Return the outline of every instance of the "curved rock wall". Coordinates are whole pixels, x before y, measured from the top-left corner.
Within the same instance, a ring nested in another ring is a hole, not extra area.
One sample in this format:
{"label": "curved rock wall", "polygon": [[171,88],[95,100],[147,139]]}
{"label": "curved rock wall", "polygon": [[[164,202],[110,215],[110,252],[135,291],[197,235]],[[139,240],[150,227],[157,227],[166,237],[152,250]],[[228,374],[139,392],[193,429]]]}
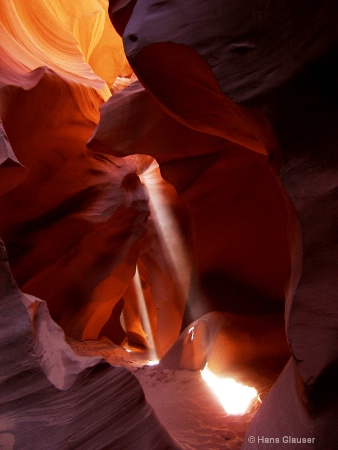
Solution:
{"label": "curved rock wall", "polygon": [[33,296],[21,293],[10,272],[6,251],[1,240],[0,245],[0,282],[1,314],[0,357],[1,361],[0,376],[1,389],[0,414],[0,446],[5,449],[59,449],[138,448],[179,448],[159,423],[150,406],[146,403],[142,389],[135,377],[126,369],[121,367],[113,367],[97,357],[77,356],[65,340],[64,333],[51,319],[45,302]]}
{"label": "curved rock wall", "polygon": [[[118,325],[123,301],[127,312],[131,286],[140,250],[145,254],[159,241],[157,231],[148,231],[149,197],[138,177],[153,160],[148,157],[134,157],[123,159],[90,152],[85,146],[99,119],[99,106],[111,95],[108,87],[112,85],[114,91],[129,82],[130,69],[126,61],[120,37],[111,26],[107,12],[107,2],[93,1],[74,6],[62,1],[52,4],[43,0],[35,4],[10,1],[4,7],[1,34],[2,38],[1,109],[2,128],[1,164],[2,170],[0,207],[3,212],[0,224],[0,233],[6,244],[15,278],[23,290],[46,300],[52,316],[71,337],[82,339],[98,337],[111,315]],[[106,327],[105,334],[118,343],[128,335],[130,343],[139,344],[146,334],[138,306],[134,315],[127,320],[127,331],[120,326]],[[170,338],[164,338],[165,343],[159,353],[163,353],[178,337],[185,296],[176,301],[175,284],[170,278],[155,294],[155,304],[171,289],[170,297],[175,305],[179,301],[178,315],[169,329]],[[159,251],[146,268],[157,266],[163,258]],[[157,322],[157,313],[151,296],[152,321]],[[163,266],[158,272],[159,277],[166,270]],[[179,204],[173,192],[173,205]],[[172,308],[166,300],[167,308]]]}
{"label": "curved rock wall", "polygon": [[[191,222],[192,249],[198,272],[209,301],[214,297],[221,294],[220,303],[229,307],[226,300],[236,292],[235,308],[247,312],[243,286],[250,286],[245,256],[253,262],[250,272],[257,283],[259,279],[258,267],[262,266],[268,278],[261,285],[259,299],[271,283],[277,286],[277,280],[251,252],[252,240],[244,241],[250,233],[243,224],[250,223],[254,238],[260,240],[254,222],[264,217],[264,223],[268,223],[260,205],[269,216],[275,206],[280,214],[272,228],[277,234],[271,239],[286,252],[284,257],[269,241],[269,232],[259,225],[269,249],[273,249],[275,260],[267,258],[261,242],[259,246],[262,259],[283,278],[286,298],[286,327],[292,358],[270,397],[263,405],[247,435],[293,433],[297,436],[309,437],[308,448],[331,448],[337,445],[337,434],[331,432],[336,411],[337,390],[332,382],[336,375],[337,350],[336,263],[337,248],[333,230],[337,223],[336,209],[337,173],[335,123],[337,115],[337,4],[329,0],[324,2],[258,2],[250,7],[244,2],[205,2],[193,1],[182,4],[145,1],[118,3],[111,0],[110,12],[113,22],[122,34],[128,59],[152,99],[167,117],[176,121],[176,142],[180,140],[179,125],[212,136],[203,142],[203,158],[184,152],[184,145],[178,157],[176,152],[162,154],[162,150],[153,150],[160,162],[163,174],[176,186],[188,209]],[[240,205],[241,215],[254,204],[256,214],[234,218],[234,227],[229,234],[234,241],[243,229],[242,243],[245,250],[240,259],[242,277],[236,286],[238,275],[225,269],[227,262],[233,272],[241,247],[237,244],[233,255],[230,250],[235,244],[226,240],[234,209],[233,204]],[[283,156],[282,181],[300,219],[300,228],[292,207],[275,175],[281,161],[277,141]],[[197,186],[205,182],[200,189],[190,189],[194,184],[182,185],[183,176],[176,175],[189,167],[198,176],[192,179]],[[245,176],[246,162],[257,162],[258,157],[263,165],[255,183],[253,174]],[[238,162],[240,178],[225,170],[229,162],[229,155]],[[274,404],[283,389],[295,393],[295,402],[289,396]],[[240,197],[231,176],[240,180],[239,185],[245,189],[245,197]],[[112,152],[129,152],[114,141],[110,147]],[[226,138],[223,147],[214,148],[214,137]],[[264,185],[272,203],[262,206]],[[274,127],[275,139],[261,112],[266,114]],[[260,304],[251,291],[248,296],[258,309]],[[259,109],[243,109],[238,104],[253,105]],[[222,202],[225,214],[214,212]],[[205,284],[204,270],[212,280]],[[290,448],[289,443],[281,440],[282,448]],[[302,257],[300,230],[302,235],[304,252]],[[284,270],[276,262],[285,262]],[[292,409],[298,418],[290,418]],[[269,157],[252,155],[253,151]],[[256,201],[249,198],[257,192]],[[181,163],[186,157],[190,164]],[[248,157],[240,162],[240,155]],[[149,139],[148,127],[145,137]]]}
{"label": "curved rock wall", "polygon": [[[334,0],[269,2],[213,1],[158,2],[154,0],[57,2],[9,0],[2,5],[0,40],[0,234],[6,245],[16,285],[3,261],[1,296],[5,310],[3,326],[6,395],[0,407],[13,407],[14,420],[0,434],[9,448],[24,445],[18,423],[25,434],[31,422],[21,421],[21,410],[30,415],[31,390],[25,391],[18,373],[27,373],[52,399],[63,395],[75,402],[92,382],[98,397],[104,394],[95,383],[104,379],[119,403],[125,397],[115,394],[130,384],[136,390],[129,411],[137,417],[147,409],[134,378],[108,366],[88,371],[98,360],[78,360],[63,340],[62,332],[49,318],[45,305],[37,297],[46,300],[51,316],[72,339],[94,339],[105,335],[117,344],[139,345],[162,358],[162,367],[200,369],[207,360],[215,371],[230,372],[244,380],[275,379],[291,353],[292,357],[249,428],[248,436],[275,436],[281,440],[281,448],[290,449],[290,443],[282,441],[284,434],[315,439],[302,448],[334,448],[338,446],[335,428],[337,389],[337,276],[337,156],[337,5]],[[147,435],[141,425],[133,433],[141,436],[143,448],[176,446],[149,412],[154,434]],[[49,418],[43,426],[43,438],[52,430],[56,447],[82,448],[81,435],[50,426]],[[127,448],[134,445],[125,428],[122,441],[108,444]],[[60,365],[64,377],[50,355],[57,354],[68,363]],[[66,421],[73,427],[77,407],[70,408]],[[115,410],[102,421],[114,422],[119,412]],[[37,448],[39,436],[32,430],[32,448]],[[12,364],[8,355],[13,351],[21,365]],[[82,435],[92,448],[99,448],[90,436]],[[120,37],[109,23],[108,8],[112,23],[123,39],[127,62]],[[196,341],[191,341],[191,326],[196,327]],[[45,396],[35,407],[45,410]],[[105,428],[97,439],[108,440]],[[36,324],[36,337],[31,334],[32,323]],[[256,442],[256,448],[265,448],[265,442]]]}

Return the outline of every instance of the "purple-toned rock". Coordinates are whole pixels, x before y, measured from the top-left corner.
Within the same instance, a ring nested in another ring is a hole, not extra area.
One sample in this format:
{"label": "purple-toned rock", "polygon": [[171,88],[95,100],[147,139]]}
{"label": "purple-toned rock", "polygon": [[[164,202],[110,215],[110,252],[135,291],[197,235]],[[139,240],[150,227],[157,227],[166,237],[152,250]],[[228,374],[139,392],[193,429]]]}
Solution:
{"label": "purple-toned rock", "polygon": [[1,240],[0,281],[0,330],[0,386],[0,446],[6,450],[20,448],[31,450],[47,448],[54,449],[83,449],[114,448],[118,449],[155,448],[179,448],[162,426],[145,400],[142,389],[134,376],[125,368],[111,366],[98,357],[86,357],[76,355],[66,342],[64,334],[59,326],[51,319],[45,302],[29,295],[23,294],[18,288],[10,272],[5,248]]}

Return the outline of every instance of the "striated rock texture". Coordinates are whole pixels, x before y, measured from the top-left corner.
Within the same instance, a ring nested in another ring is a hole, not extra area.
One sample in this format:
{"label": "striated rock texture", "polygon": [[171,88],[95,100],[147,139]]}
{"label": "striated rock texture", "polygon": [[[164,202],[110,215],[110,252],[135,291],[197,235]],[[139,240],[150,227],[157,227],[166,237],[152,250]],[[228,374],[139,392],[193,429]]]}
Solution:
{"label": "striated rock texture", "polygon": [[[34,1],[8,0],[2,5],[0,31],[0,236],[4,239],[17,287],[9,273],[7,263],[2,263],[1,301],[6,305],[2,320],[3,420],[0,434],[4,448],[47,448],[47,436],[57,448],[176,448],[144,403],[140,389],[128,372],[99,364],[99,359],[77,358],[65,343],[61,329],[50,320],[43,298],[53,319],[74,339],[93,339],[107,335],[115,344],[136,345],[148,350],[152,359],[162,358],[160,368],[200,370],[207,361],[214,371],[254,383],[273,382],[291,353],[291,358],[249,428],[248,435],[280,438],[280,448],[291,449],[282,436],[309,438],[302,448],[326,449],[338,447],[337,429],[337,287],[337,151],[338,9],[336,0],[234,1],[230,0],[170,2],[153,0],[109,1],[109,14],[115,29],[109,25],[107,0],[84,0],[76,2],[42,0]],[[88,412],[101,403],[103,415],[96,423]],[[244,448],[271,448],[256,439],[256,445],[245,441]],[[126,411],[125,391],[136,394]],[[57,404],[75,405],[60,413]],[[127,435],[129,419],[136,428]],[[111,408],[109,396],[110,388],[115,402]],[[110,436],[110,423],[118,424]],[[31,424],[43,417],[37,428]],[[29,443],[20,440],[29,434]]]}
{"label": "striated rock texture", "polygon": [[[189,240],[196,276],[192,281],[184,319],[185,326],[210,311],[223,311],[229,314],[236,325],[224,326],[225,341],[229,342],[235,366],[244,358],[236,345],[230,342],[234,337],[230,327],[251,329],[251,346],[252,356],[263,340],[257,329],[271,314],[282,317],[286,292],[291,292],[299,275],[300,255],[294,256],[293,246],[299,245],[297,221],[292,207],[277,177],[277,172],[280,167],[281,155],[277,139],[270,124],[261,110],[241,107],[222,93],[209,65],[191,48],[172,42],[156,43],[142,47],[142,40],[136,31],[133,46],[128,57],[145,87],[136,82],[114,96],[102,106],[100,123],[88,144],[91,149],[123,156],[134,153],[145,153],[154,156],[160,164],[162,175],[175,186],[187,210],[189,225]],[[285,345],[281,344],[281,356],[276,354],[276,365],[286,363]],[[141,17],[136,6],[125,31]],[[276,320],[276,333],[283,336],[283,320]],[[129,128],[133,130],[133,140],[124,138]],[[112,3],[112,20],[120,15]],[[201,367],[192,360],[182,367]],[[128,52],[128,39],[125,37],[125,47]],[[268,350],[261,345],[261,352]]]}
{"label": "striated rock texture", "polygon": [[[149,195],[137,176],[151,164],[152,158],[139,156],[123,159],[90,152],[85,146],[99,118],[98,106],[116,90],[128,83],[131,72],[123,51],[121,40],[112,27],[106,13],[108,1],[79,1],[75,6],[62,1],[19,2],[13,0],[3,5],[1,10],[0,43],[1,66],[0,79],[0,234],[6,243],[10,263],[22,294],[10,274],[4,250],[1,268],[0,300],[3,307],[1,319],[1,392],[0,447],[9,448],[177,448],[175,444],[159,423],[144,399],[142,390],[133,376],[123,369],[110,367],[97,358],[78,358],[64,341],[63,331],[51,320],[49,313],[69,336],[78,339],[96,338],[103,334],[119,344],[127,338],[130,344],[143,344],[162,354],[171,346],[179,334],[185,299],[184,290],[177,295],[177,287],[167,274],[158,229],[147,221],[153,207],[149,202]],[[142,282],[141,291],[148,292],[148,305],[135,305],[135,297],[131,293],[137,264]],[[170,204],[181,214],[176,192],[163,181],[156,170],[155,182],[171,194]],[[143,320],[148,307],[153,328],[146,327]],[[166,309],[172,311],[173,320],[163,327]],[[124,329],[120,322],[121,310],[124,314]],[[156,340],[158,315],[160,338]],[[153,266],[157,281],[153,281]]]}
{"label": "striated rock texture", "polygon": [[[188,210],[193,260],[208,303],[198,308],[197,315],[217,308],[240,314],[267,313],[286,297],[286,330],[292,357],[284,372],[254,421],[248,435],[309,437],[306,448],[333,448],[337,446],[337,432],[333,431],[336,414],[337,387],[333,381],[337,374],[337,243],[336,234],[337,222],[337,136],[334,125],[337,119],[337,3],[329,0],[322,2],[257,2],[249,7],[246,2],[209,2],[189,1],[182,4],[150,1],[110,2],[110,13],[113,23],[123,38],[128,59],[146,91],[135,85],[114,98],[102,109],[102,122],[90,143],[113,154],[127,155],[136,151],[131,144],[122,142],[121,123],[136,130],[134,147],[157,158],[163,174],[176,187]],[[296,209],[300,225],[276,175],[281,166],[283,184]],[[139,126],[136,111],[138,102],[145,105],[147,115]],[[290,443],[280,441],[281,448],[290,448]],[[303,239],[303,255],[302,259],[300,231]],[[265,448],[265,444],[256,442],[257,448]],[[266,120],[264,114],[270,119],[273,131]],[[134,115],[128,116],[132,104]],[[291,393],[283,399],[282,392]],[[249,109],[238,105],[255,106]]]}
{"label": "striated rock texture", "polygon": [[152,410],[145,400],[143,392],[136,378],[125,368],[111,366],[98,357],[89,357],[77,356],[65,341],[63,331],[51,319],[45,302],[35,297],[21,293],[11,275],[3,242],[0,241],[0,301],[1,315],[0,356],[1,360],[0,377],[1,388],[0,405],[0,446],[5,449],[83,449],[114,448],[118,449],[153,448],[179,448],[173,441],[158,421]]}
{"label": "striated rock texture", "polygon": [[[53,318],[58,321],[71,336],[78,337],[95,337],[109,316],[114,305],[120,299],[133,275],[137,256],[136,245],[144,234],[149,209],[147,205],[148,198],[135,173],[136,167],[133,161],[120,162],[108,157],[93,157],[85,147],[85,142],[94,125],[82,114],[71,96],[67,96],[69,87],[62,79],[48,71],[42,71],[36,87],[27,91],[18,88],[3,92],[2,99],[8,106],[3,118],[7,134],[19,160],[29,171],[26,181],[0,198],[0,208],[7,213],[2,218],[0,228],[1,234],[6,241],[14,275],[23,290],[46,299]],[[110,305],[101,303],[107,302],[107,286],[97,286],[109,276],[117,279],[120,283],[115,292],[109,292]],[[46,92],[50,92],[48,101],[54,106],[46,113],[46,108],[41,102]],[[73,88],[76,94],[87,93],[84,87]],[[124,272],[124,280],[119,276],[119,272]]]}
{"label": "striated rock texture", "polygon": [[1,80],[7,84],[19,84],[24,74],[41,66],[47,66],[62,76],[73,81],[81,82],[99,89],[104,89],[107,95],[108,91],[104,84],[103,80],[110,85],[115,81],[116,77],[130,73],[121,44],[121,40],[113,28],[109,25],[107,17],[107,2],[103,0],[81,0],[75,4],[61,0],[54,2],[47,0],[42,0],[22,2],[18,0],[10,0],[3,3],[1,19],[1,59],[2,69]]}
{"label": "striated rock texture", "polygon": [[[114,92],[130,81],[123,77],[131,73],[124,54],[121,39],[111,25],[106,12],[108,3],[93,0],[73,6],[63,2],[40,1],[35,3],[7,2],[3,10],[0,47],[2,68],[0,84],[1,121],[1,186],[0,207],[3,212],[0,222],[0,234],[5,241],[15,279],[23,290],[46,300],[52,317],[71,337],[81,339],[96,338],[103,333],[119,344],[127,337],[130,343],[155,347],[159,355],[168,349],[179,335],[187,288],[178,289],[165,264],[158,231],[148,218],[152,207],[149,203],[149,195],[138,177],[153,162],[151,157],[133,157],[122,159],[91,152],[85,146],[99,119],[98,107],[111,95],[108,86]],[[145,294],[149,298],[146,313],[150,315],[151,328],[144,326],[141,309],[133,293],[134,276],[138,263]],[[170,209],[178,216],[183,216],[175,191],[165,183],[157,172],[158,183],[171,192]],[[168,326],[162,326],[166,311],[171,311],[172,320]],[[121,329],[120,316],[123,310],[126,328]]]}

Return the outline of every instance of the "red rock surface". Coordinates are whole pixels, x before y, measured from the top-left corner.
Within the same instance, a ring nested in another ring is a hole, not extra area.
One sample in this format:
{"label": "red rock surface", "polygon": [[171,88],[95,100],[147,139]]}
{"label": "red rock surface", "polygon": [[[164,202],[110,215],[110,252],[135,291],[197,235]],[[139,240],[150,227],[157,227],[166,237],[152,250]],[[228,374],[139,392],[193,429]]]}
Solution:
{"label": "red rock surface", "polygon": [[[77,3],[9,0],[3,4],[0,21],[0,236],[5,242],[15,282],[9,273],[4,251],[0,289],[3,308],[1,338],[2,386],[0,443],[7,448],[60,448],[164,448],[176,445],[143,401],[142,391],[129,371],[100,364],[98,358],[78,357],[65,342],[59,324],[69,338],[81,340],[109,337],[126,358],[122,346],[136,347],[149,359],[163,358],[152,374],[162,383],[173,382],[175,369],[186,377],[185,369],[200,370],[206,361],[216,374],[230,375],[264,389],[272,384],[291,354],[291,358],[253,420],[244,440],[244,448],[271,448],[257,437],[279,438],[279,448],[293,449],[283,436],[315,439],[301,447],[325,450],[338,447],[336,424],[337,402],[337,194],[337,5],[336,0],[258,1],[253,5],[243,0],[164,2],[153,0],[109,1],[109,14],[115,29],[109,23],[107,0],[83,0]],[[215,441],[202,439],[204,445],[238,449],[244,428],[228,447],[221,435]],[[172,434],[184,437],[184,445],[197,447],[198,432],[189,444],[184,433]],[[102,415],[93,421],[90,412],[100,402]],[[32,411],[38,412],[39,428],[32,426]],[[172,411],[163,420],[172,433]],[[121,411],[126,413],[121,437],[119,431]],[[153,401],[156,389],[152,392],[148,380],[145,384]],[[111,408],[110,395],[122,409]],[[71,406],[65,411],[57,408],[61,402]],[[148,420],[153,433],[139,421]],[[127,423],[136,427],[128,435]],[[88,403],[78,403],[88,393]]]}
{"label": "red rock surface", "polygon": [[[7,106],[3,119],[11,143],[19,160],[28,170],[26,181],[0,198],[1,209],[7,212],[0,222],[1,234],[6,241],[14,275],[24,290],[47,300],[52,317],[60,323],[69,334],[75,337],[97,337],[101,328],[109,316],[113,307],[122,296],[134,274],[137,253],[136,246],[144,234],[148,214],[147,195],[137,177],[135,164],[130,160],[123,161],[98,155],[94,158],[84,145],[95,125],[78,109],[72,97],[68,95],[69,85],[53,73],[43,72],[37,86],[27,91],[14,87],[10,93],[4,92],[3,98]],[[47,115],[42,101],[46,92],[50,92],[49,98],[53,108]],[[109,277],[115,285],[114,292],[102,282]],[[87,89],[80,86],[75,88],[74,95],[86,94]],[[92,107],[92,115],[96,112]]]}

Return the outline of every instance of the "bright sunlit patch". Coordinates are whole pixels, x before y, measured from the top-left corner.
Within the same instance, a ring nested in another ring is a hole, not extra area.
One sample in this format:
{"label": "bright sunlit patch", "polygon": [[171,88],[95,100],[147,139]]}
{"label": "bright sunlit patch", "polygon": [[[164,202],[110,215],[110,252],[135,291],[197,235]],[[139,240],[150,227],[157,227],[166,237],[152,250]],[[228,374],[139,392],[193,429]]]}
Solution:
{"label": "bright sunlit patch", "polygon": [[149,360],[147,364],[149,366],[151,366],[159,364],[159,360]]}
{"label": "bright sunlit patch", "polygon": [[221,403],[224,409],[228,414],[235,415],[240,415],[246,413],[250,406],[252,401],[257,398],[258,394],[257,390],[252,387],[242,385],[238,383],[233,379],[227,378],[222,378],[218,377],[211,372],[206,365],[204,369],[201,372],[203,378],[213,391]]}
{"label": "bright sunlit patch", "polygon": [[188,334],[189,334],[191,335],[190,340],[193,341],[194,339],[194,327],[191,327],[188,332]]}

